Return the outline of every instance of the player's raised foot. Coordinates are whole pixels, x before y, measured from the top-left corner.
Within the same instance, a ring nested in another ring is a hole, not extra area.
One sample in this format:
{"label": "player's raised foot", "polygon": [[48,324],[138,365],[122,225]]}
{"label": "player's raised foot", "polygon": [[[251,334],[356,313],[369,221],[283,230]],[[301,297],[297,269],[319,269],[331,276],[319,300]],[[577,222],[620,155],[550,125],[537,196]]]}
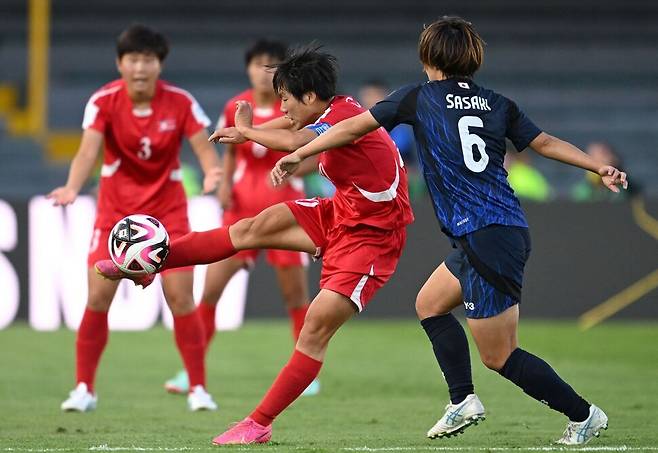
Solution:
{"label": "player's raised foot", "polygon": [[201,411],[205,410],[212,411],[217,410],[218,406],[213,400],[211,395],[200,385],[196,385],[188,395],[187,403],[190,411]]}
{"label": "player's raised foot", "polygon": [[97,396],[88,391],[87,383],[79,383],[74,390],[70,392],[69,397],[61,405],[61,410],[65,411],[86,412],[94,410],[97,405]]}
{"label": "player's raised foot", "polygon": [[314,396],[319,394],[320,392],[321,387],[319,379],[314,379],[309,385],[303,392],[301,396]]}
{"label": "player's raised foot", "polygon": [[165,382],[164,387],[167,392],[175,394],[185,394],[189,393],[189,379],[186,370],[180,370],[174,377],[170,379]]}
{"label": "player's raised foot", "polygon": [[248,417],[234,425],[224,433],[214,438],[212,443],[216,445],[243,444],[266,443],[270,441],[272,433],[272,425],[266,426],[261,425],[249,417]]}
{"label": "player's raised foot", "polygon": [[108,259],[109,260],[101,260],[96,262],[94,266],[96,273],[107,279],[116,281],[125,278],[133,281],[136,286],[141,286],[145,288],[151,284],[155,278],[155,274],[151,274],[147,273],[143,274],[129,274],[122,271],[113,261]]}
{"label": "player's raised foot", "polygon": [[468,427],[476,424],[485,419],[485,409],[476,394],[470,394],[460,404],[453,404],[449,403],[446,407],[446,412],[428,432],[427,437],[431,439],[455,436],[462,432]]}
{"label": "player's raised foot", "polygon": [[592,404],[589,409],[589,415],[587,419],[582,422],[575,422],[569,421],[565,430],[561,438],[556,441],[557,444],[568,445],[583,445],[590,441],[593,437],[598,437],[601,430],[606,430],[608,426],[608,417],[601,409]]}

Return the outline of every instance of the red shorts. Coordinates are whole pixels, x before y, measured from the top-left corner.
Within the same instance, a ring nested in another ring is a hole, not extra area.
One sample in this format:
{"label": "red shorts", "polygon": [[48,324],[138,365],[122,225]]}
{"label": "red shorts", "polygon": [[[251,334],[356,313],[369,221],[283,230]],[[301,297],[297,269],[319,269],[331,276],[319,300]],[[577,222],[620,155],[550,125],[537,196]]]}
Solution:
{"label": "red shorts", "polygon": [[[256,188],[246,186],[243,184],[234,186],[233,193],[233,200],[234,208],[223,213],[222,220],[222,226],[229,226],[244,218],[254,217],[267,208],[278,203],[296,199],[304,195],[303,191],[297,190],[288,184],[282,188],[274,188],[262,184]],[[269,249],[265,251],[266,260],[271,266],[278,267],[307,266],[308,262],[307,254],[302,252],[283,250],[273,250]],[[250,268],[254,266],[261,250],[243,250],[235,254],[233,258],[244,261]],[[265,176],[269,178],[269,173]]]}
{"label": "red shorts", "polygon": [[286,202],[299,224],[307,233],[318,249],[316,257],[322,256],[323,264],[320,283],[320,288],[328,289],[348,297],[361,312],[374,295],[390,278],[395,270],[406,240],[406,229],[386,230],[364,225],[352,227],[334,224],[332,199],[314,198]]}
{"label": "red shorts", "polygon": [[[88,267],[92,267],[98,260],[110,259],[108,247],[108,240],[109,234],[115,223],[122,219],[123,215],[106,215],[97,215],[94,226],[88,257]],[[183,236],[191,231],[187,215],[187,207],[185,204],[184,209],[180,208],[163,215],[152,215],[156,218],[161,221],[169,234],[170,242]],[[164,271],[163,274],[180,271],[193,271],[193,266],[188,267],[172,269]]]}

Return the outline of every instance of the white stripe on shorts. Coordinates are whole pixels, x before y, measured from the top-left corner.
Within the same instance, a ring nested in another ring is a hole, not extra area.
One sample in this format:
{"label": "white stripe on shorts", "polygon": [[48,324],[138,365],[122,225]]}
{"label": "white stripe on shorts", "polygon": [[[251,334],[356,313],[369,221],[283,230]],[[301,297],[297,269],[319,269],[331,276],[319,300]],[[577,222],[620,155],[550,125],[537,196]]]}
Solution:
{"label": "white stripe on shorts", "polygon": [[369,277],[370,276],[374,275],[374,266],[371,265],[371,269],[369,275],[363,275],[353,291],[350,297],[352,301],[357,307],[359,312],[363,311],[363,307],[361,301],[361,293]]}

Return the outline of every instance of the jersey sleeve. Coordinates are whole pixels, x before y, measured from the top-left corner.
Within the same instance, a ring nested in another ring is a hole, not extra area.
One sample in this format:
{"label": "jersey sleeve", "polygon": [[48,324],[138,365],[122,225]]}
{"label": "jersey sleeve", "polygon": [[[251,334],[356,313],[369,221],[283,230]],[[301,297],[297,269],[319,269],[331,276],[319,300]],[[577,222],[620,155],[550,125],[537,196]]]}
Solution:
{"label": "jersey sleeve", "polygon": [[85,106],[82,124],[82,129],[85,130],[91,128],[104,134],[108,123],[109,123],[109,117],[106,106],[104,101],[105,97],[100,97],[98,93],[94,93]]}
{"label": "jersey sleeve", "polygon": [[201,130],[207,128],[212,123],[199,104],[194,98],[190,96],[189,109],[185,117],[183,129],[185,136],[189,138]]}
{"label": "jersey sleeve", "polygon": [[526,116],[513,101],[509,100],[506,136],[514,145],[518,152],[520,152],[527,148],[531,141],[535,139],[542,131]]}
{"label": "jersey sleeve", "polygon": [[336,105],[332,105],[312,124],[304,128],[314,131],[318,136],[324,133],[334,125],[346,119],[355,116],[364,110],[359,105],[353,98],[349,97],[341,101]]}
{"label": "jersey sleeve", "polygon": [[370,110],[370,112],[378,123],[385,128],[389,132],[398,125],[402,123],[413,125],[415,120],[416,100],[420,85],[415,84],[403,87],[393,92],[386,98],[374,105]]}

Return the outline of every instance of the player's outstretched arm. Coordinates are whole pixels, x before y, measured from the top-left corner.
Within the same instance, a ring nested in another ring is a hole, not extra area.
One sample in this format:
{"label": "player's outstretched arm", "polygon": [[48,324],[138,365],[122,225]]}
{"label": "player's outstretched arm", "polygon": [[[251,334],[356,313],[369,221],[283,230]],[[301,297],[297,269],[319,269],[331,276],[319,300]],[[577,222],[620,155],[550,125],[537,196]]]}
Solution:
{"label": "player's outstretched arm", "polygon": [[238,127],[238,131],[247,139],[258,143],[270,149],[289,152],[293,151],[312,141],[316,136],[315,132],[305,128],[295,131],[287,129],[259,129],[251,127]]}
{"label": "player's outstretched arm", "polygon": [[309,157],[314,156],[328,149],[333,148],[340,147],[353,142],[364,135],[380,127],[380,125],[368,110],[360,114],[342,121],[333,126],[313,140],[311,142],[300,147],[293,153],[280,159],[272,170],[271,175],[272,181],[275,186],[280,184],[288,177],[295,173],[303,160]]}
{"label": "player's outstretched arm", "polygon": [[590,156],[571,144],[558,138],[542,132],[529,145],[532,149],[542,156],[588,170],[601,176],[604,185],[614,192],[619,192],[618,185],[627,190],[628,182],[626,173],[619,170],[612,166],[601,164]]}
{"label": "player's outstretched arm", "polygon": [[317,136],[313,131],[303,128],[296,130],[292,130],[289,123],[286,125],[283,121],[279,121],[279,125],[286,127],[282,129],[263,129],[254,127],[252,121],[253,114],[251,105],[245,101],[238,101],[235,116],[235,125],[240,134],[249,140],[256,142],[268,148],[283,151],[293,151],[311,141]]}
{"label": "player's outstretched arm", "polygon": [[264,123],[254,126],[255,128],[260,129],[299,129],[298,125],[295,124],[292,120],[285,116],[275,118]]}
{"label": "player's outstretched arm", "polygon": [[317,135],[313,132],[304,128],[298,129],[287,118],[277,118],[263,125],[256,127],[252,125],[252,107],[247,101],[238,101],[235,116],[235,127],[222,128],[215,131],[208,140],[216,143],[233,144],[238,144],[251,140],[271,149],[291,152],[311,141]]}
{"label": "player's outstretched arm", "polygon": [[380,125],[368,110],[360,114],[342,121],[333,126],[327,131],[320,135],[307,145],[300,148],[295,152],[302,160],[310,156],[318,154],[328,149],[340,147],[353,142],[368,133],[379,128]]}
{"label": "player's outstretched arm", "polygon": [[222,171],[218,155],[213,145],[209,142],[209,138],[206,130],[202,129],[189,138],[190,145],[198,160],[204,174],[203,190],[205,194],[216,190],[222,175]]}
{"label": "player's outstretched arm", "polygon": [[83,133],[80,145],[71,165],[66,185],[55,189],[45,196],[46,198],[52,199],[55,206],[65,206],[74,202],[78,194],[85,182],[89,177],[92,171],[99,153],[103,138],[103,134],[95,129],[87,128]]}

